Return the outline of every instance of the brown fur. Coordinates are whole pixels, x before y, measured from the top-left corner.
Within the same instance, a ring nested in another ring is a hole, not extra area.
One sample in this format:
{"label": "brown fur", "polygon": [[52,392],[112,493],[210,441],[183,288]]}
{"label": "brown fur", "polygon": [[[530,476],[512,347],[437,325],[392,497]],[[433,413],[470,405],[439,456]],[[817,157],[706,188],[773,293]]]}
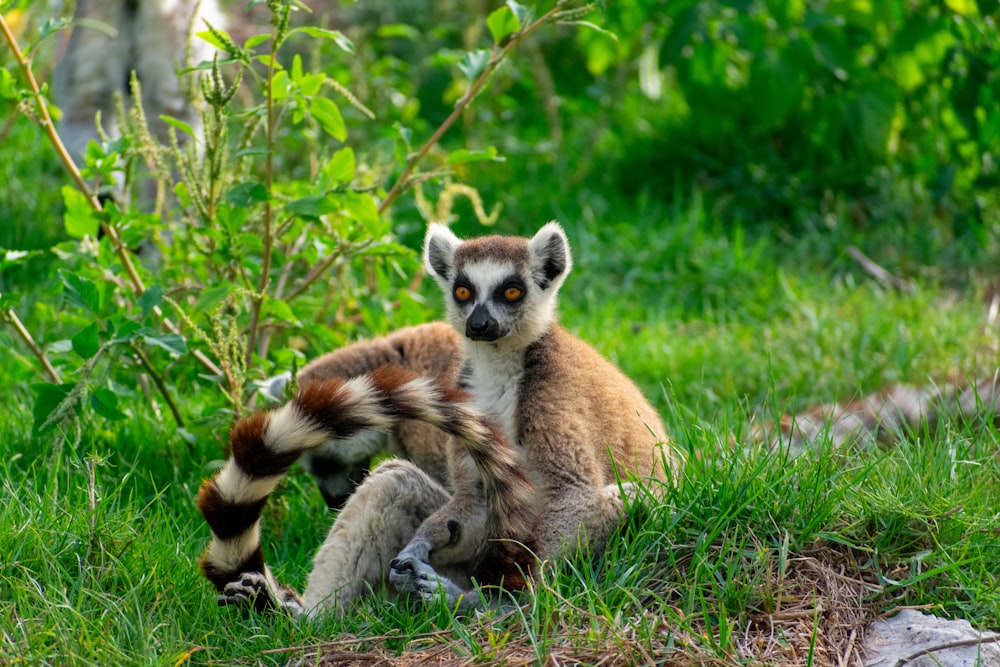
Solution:
{"label": "brown fur", "polygon": [[[224,470],[216,477],[231,487],[229,507],[217,508],[215,494],[206,491],[198,501],[217,538],[203,559],[203,571],[216,583],[229,577],[222,589],[228,601],[256,600],[262,591],[275,606],[313,611],[331,607],[342,612],[364,590],[377,586],[386,572],[400,591],[432,598],[442,594],[450,605],[469,598],[470,576],[511,587],[523,584],[537,561],[560,557],[579,546],[599,554],[624,511],[621,481],[632,476],[666,478],[674,464],[659,417],[635,385],[595,350],[554,323],[555,296],[571,266],[568,246],[561,229],[550,223],[532,239],[493,236],[465,243],[432,227],[427,243],[443,242],[424,258],[445,291],[452,330],[430,324],[341,350],[311,363],[300,375],[302,391],[289,407],[234,429],[236,465],[252,465],[259,488]],[[409,457],[445,458],[450,493],[413,463],[392,460],[376,468],[348,500],[317,555],[303,602],[290,603],[266,567],[246,574],[217,564],[250,562],[260,544],[222,543],[234,530],[216,523],[231,520],[244,526],[277,481],[267,475],[283,474],[290,460],[308,448],[336,455],[339,443],[320,445],[325,436],[342,443],[368,429],[390,430],[417,420],[432,423],[453,437],[411,441]],[[503,323],[491,322],[489,335],[461,338],[471,304],[456,304],[450,284],[457,276],[469,281],[482,297],[476,308],[489,308]],[[372,369],[380,363],[402,363],[435,377],[433,390],[414,386],[412,372],[397,367]],[[498,305],[508,281],[515,280],[525,294],[514,302]],[[340,379],[351,374],[372,385],[346,384]]]}

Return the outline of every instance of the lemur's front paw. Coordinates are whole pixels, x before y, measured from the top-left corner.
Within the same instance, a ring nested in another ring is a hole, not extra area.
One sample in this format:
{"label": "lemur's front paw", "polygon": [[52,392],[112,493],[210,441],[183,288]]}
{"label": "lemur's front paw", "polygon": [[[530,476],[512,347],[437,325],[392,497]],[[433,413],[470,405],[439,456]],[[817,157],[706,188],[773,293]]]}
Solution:
{"label": "lemur's front paw", "polygon": [[440,575],[427,563],[413,556],[401,554],[390,563],[389,579],[399,592],[406,594],[415,594],[427,603],[439,598],[452,607],[466,596],[466,592],[447,578]]}
{"label": "lemur's front paw", "polygon": [[227,583],[218,599],[219,606],[234,606],[260,613],[276,611],[295,617],[302,615],[303,609],[301,602],[291,590],[277,585],[264,574],[259,572],[247,572],[240,575],[239,580]]}

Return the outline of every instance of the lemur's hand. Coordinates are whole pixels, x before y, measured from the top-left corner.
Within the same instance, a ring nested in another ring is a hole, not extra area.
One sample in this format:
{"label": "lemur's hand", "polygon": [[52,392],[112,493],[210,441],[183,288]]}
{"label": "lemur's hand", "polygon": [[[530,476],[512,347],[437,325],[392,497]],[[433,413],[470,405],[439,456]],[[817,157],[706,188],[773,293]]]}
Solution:
{"label": "lemur's hand", "polygon": [[425,601],[442,600],[451,608],[471,598],[475,598],[475,594],[469,594],[449,579],[437,573],[428,561],[428,547],[425,542],[416,540],[408,545],[390,564],[389,580],[403,594],[415,594]]}

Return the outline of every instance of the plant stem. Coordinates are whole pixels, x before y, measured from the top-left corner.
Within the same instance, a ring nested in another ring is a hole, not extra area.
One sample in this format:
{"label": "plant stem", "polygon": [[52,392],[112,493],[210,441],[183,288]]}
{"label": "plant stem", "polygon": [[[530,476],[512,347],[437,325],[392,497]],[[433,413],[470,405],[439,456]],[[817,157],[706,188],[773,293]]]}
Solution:
{"label": "plant stem", "polygon": [[248,334],[246,352],[246,366],[251,364],[258,331],[263,300],[268,286],[270,269],[272,258],[272,222],[273,210],[271,197],[273,178],[273,149],[276,126],[274,114],[273,83],[276,54],[280,47],[279,38],[279,29],[276,25],[272,30],[273,46],[268,66],[268,72],[265,84],[267,88],[266,97],[266,141],[265,186],[269,196],[264,203],[264,221],[263,260],[258,290],[252,301],[250,326]]}
{"label": "plant stem", "polygon": [[178,428],[184,428],[184,421],[176,404],[172,398],[161,376],[156,372],[147,356],[135,343],[131,344],[132,349],[143,368],[150,377],[167,404],[173,416]]}
{"label": "plant stem", "polygon": [[422,147],[415,156],[411,158],[403,172],[395,182],[377,209],[381,215],[409,185],[410,176],[418,164],[461,115],[470,104],[508,53],[519,43],[562,10],[562,3],[558,3],[551,9],[524,29],[513,34],[507,43],[501,48],[493,47],[490,60],[479,76],[469,87],[464,95],[456,103],[452,112],[442,123]]}
{"label": "plant stem", "polygon": [[5,316],[11,323],[42,365],[52,382],[56,384],[62,384],[62,379],[59,373],[51,364],[45,355],[44,351],[39,347],[27,329],[20,320],[13,309],[7,309],[4,313]]}
{"label": "plant stem", "polygon": [[[95,195],[90,189],[59,136],[29,62],[25,57],[4,17],[0,13],[0,28],[17,61],[34,96],[42,127],[64,166],[70,174],[79,191],[84,194],[90,207],[98,214],[103,210]],[[129,277],[133,292],[140,296],[146,288],[134,265],[115,228],[102,220],[100,224],[102,230],[110,240]],[[221,369],[199,350],[194,350],[193,355],[211,374],[222,375]],[[174,323],[165,316],[159,306],[154,306],[153,311],[166,329],[172,333],[179,334],[179,330]]]}

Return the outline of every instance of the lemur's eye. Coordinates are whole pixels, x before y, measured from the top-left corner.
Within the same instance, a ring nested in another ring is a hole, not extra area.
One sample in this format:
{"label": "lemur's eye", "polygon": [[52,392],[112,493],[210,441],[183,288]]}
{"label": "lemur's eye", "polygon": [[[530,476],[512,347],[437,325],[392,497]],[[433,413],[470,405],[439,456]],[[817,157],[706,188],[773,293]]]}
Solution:
{"label": "lemur's eye", "polygon": [[454,288],[454,295],[457,300],[461,302],[464,302],[471,298],[472,294],[471,289],[465,286],[461,285]]}
{"label": "lemur's eye", "polygon": [[504,291],[504,296],[507,300],[512,301],[519,299],[523,293],[522,289],[516,286],[508,286]]}

